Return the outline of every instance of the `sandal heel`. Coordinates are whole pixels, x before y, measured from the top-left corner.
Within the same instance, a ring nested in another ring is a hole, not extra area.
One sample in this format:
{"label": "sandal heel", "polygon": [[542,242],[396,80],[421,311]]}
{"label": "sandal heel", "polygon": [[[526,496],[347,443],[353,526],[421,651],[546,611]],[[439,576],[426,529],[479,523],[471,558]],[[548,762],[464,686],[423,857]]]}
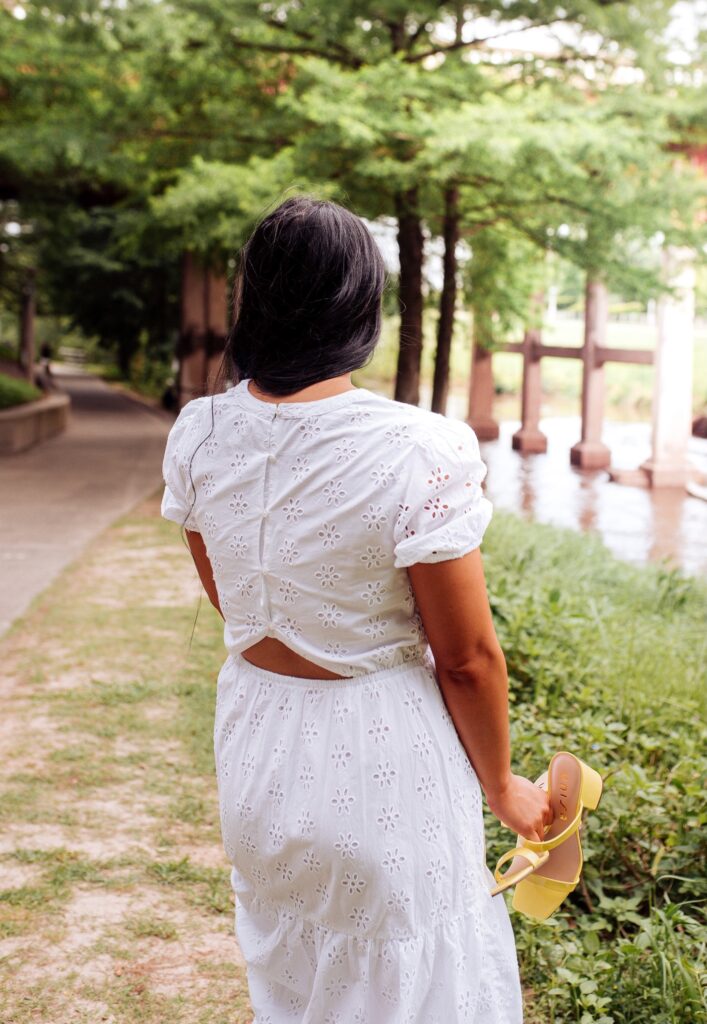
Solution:
{"label": "sandal heel", "polygon": [[603,786],[603,781],[598,772],[587,765],[582,760],[578,759],[581,766],[582,775],[581,798],[583,805],[588,809],[593,810],[597,807],[602,794]]}

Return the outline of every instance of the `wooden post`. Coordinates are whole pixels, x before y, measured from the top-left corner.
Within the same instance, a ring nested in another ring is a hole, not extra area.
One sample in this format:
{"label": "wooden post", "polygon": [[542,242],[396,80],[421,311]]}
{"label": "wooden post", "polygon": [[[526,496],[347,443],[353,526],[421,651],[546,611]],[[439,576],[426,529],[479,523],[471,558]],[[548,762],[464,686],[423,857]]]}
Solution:
{"label": "wooden post", "polygon": [[649,486],[655,487],[684,486],[695,473],[695,469],[687,458],[687,446],[691,435],[695,292],[694,252],[689,248],[668,246],[662,252],[663,271],[666,279],[676,290],[675,296],[665,295],[660,297],[657,310],[658,332],[654,374],[652,449],[651,457],[639,467],[647,474]]}
{"label": "wooden post", "polygon": [[36,281],[36,271],[30,268],[27,272],[22,288],[20,312],[19,336],[19,362],[29,383],[34,383],[35,348]]}
{"label": "wooden post", "polygon": [[492,352],[479,343],[487,327],[482,314],[474,309],[473,322],[473,330],[472,361],[469,392],[469,400],[467,422],[475,432],[479,440],[496,440],[499,435],[499,426],[493,415],[494,386],[492,364]]}
{"label": "wooden post", "polygon": [[605,348],[608,318],[608,293],[605,283],[588,275],[585,294],[585,327],[583,348],[582,417],[581,440],[570,449],[570,463],[580,468],[595,469],[608,467],[611,459],[610,450],[601,440],[604,408],[604,366],[597,350]]}
{"label": "wooden post", "polygon": [[[521,407],[521,427],[512,436],[512,449],[525,453],[543,453],[547,451],[547,437],[539,428],[542,392],[541,375],[541,359],[538,348],[542,343],[542,332],[540,326],[532,326],[525,329],[523,341],[523,369]],[[533,315],[537,315],[542,306],[544,298],[542,294],[533,296]]]}

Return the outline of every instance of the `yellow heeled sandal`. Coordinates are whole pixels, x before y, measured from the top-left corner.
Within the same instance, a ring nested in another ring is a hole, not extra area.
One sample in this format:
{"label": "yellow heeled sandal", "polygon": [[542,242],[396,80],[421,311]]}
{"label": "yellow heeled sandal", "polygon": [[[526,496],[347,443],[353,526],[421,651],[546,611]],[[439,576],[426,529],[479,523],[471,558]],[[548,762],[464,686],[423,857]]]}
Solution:
{"label": "yellow heeled sandal", "polygon": [[[546,788],[554,813],[553,823],[546,828],[543,841],[532,841],[519,836],[516,848],[508,851],[498,861],[495,873],[497,885],[490,894],[495,895],[516,885],[512,906],[515,910],[537,920],[544,920],[552,914],[579,882],[583,861],[579,832],[584,809],[596,809],[601,796],[603,784],[600,774],[568,751],[561,751],[554,755],[547,770],[535,783],[542,788]],[[512,864],[505,876],[500,873],[501,866],[509,860],[518,858],[518,865]]]}

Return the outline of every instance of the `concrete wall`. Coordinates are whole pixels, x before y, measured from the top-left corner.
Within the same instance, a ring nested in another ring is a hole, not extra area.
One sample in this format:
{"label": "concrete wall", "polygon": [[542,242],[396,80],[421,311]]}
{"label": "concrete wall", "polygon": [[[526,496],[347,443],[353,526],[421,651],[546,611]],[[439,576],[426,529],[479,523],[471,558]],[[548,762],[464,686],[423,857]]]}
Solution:
{"label": "concrete wall", "polygon": [[19,452],[63,431],[69,422],[70,400],[66,394],[48,396],[38,400],[0,411],[0,456]]}

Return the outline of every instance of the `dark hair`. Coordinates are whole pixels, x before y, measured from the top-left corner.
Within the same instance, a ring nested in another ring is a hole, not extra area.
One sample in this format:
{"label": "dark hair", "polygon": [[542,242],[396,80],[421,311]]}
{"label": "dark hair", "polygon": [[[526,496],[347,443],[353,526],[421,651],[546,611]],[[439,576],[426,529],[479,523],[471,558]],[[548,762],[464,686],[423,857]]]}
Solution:
{"label": "dark hair", "polygon": [[381,326],[381,298],[386,280],[384,262],[376,243],[361,218],[336,203],[305,196],[290,197],[261,220],[242,249],[234,287],[234,320],[223,355],[232,379],[252,378],[258,387],[268,394],[286,396],[314,383],[358,369],[370,360],[379,337]]}

